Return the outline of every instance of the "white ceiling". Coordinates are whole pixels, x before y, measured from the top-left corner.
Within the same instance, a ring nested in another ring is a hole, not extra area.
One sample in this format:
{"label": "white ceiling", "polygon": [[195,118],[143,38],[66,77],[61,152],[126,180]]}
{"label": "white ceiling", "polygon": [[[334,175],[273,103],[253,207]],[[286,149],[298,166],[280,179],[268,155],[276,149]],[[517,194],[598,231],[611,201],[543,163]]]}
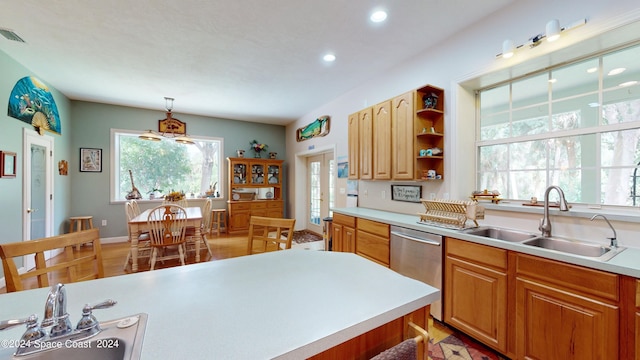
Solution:
{"label": "white ceiling", "polygon": [[[0,12],[0,28],[11,29],[27,42],[20,43],[0,37],[0,49],[71,99],[164,110],[164,96],[175,97],[174,112],[279,124],[287,124],[370,79],[377,73],[410,58],[516,0],[327,0],[321,1],[299,0],[135,0],[88,1],[84,0],[4,0]],[[390,13],[385,24],[373,24],[367,18],[376,7],[383,7]],[[321,57],[327,52],[335,53],[337,60],[328,66]]]}

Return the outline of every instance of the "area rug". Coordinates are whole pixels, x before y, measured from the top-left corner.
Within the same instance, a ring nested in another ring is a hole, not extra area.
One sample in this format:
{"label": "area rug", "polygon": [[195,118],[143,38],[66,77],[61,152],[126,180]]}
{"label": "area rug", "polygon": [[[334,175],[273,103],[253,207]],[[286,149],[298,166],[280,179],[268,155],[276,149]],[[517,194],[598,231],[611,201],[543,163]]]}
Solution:
{"label": "area rug", "polygon": [[321,235],[315,233],[308,230],[301,230],[297,231],[294,231],[292,242],[300,244],[302,243],[306,243],[318,241],[322,241],[323,239]]}
{"label": "area rug", "polygon": [[439,322],[434,322],[431,318],[429,327],[430,337],[430,354],[429,359],[434,360],[502,360],[506,359],[492,350],[463,334],[456,331]]}

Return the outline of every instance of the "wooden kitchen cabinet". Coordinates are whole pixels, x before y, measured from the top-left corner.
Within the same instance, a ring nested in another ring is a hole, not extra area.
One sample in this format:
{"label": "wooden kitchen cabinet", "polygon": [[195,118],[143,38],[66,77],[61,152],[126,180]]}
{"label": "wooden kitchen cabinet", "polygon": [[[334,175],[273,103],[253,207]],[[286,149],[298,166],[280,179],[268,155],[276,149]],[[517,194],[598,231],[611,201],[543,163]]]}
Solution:
{"label": "wooden kitchen cabinet", "polygon": [[356,113],[349,115],[348,120],[348,177],[350,179],[359,179],[359,113]]}
{"label": "wooden kitchen cabinet", "polygon": [[356,254],[378,263],[389,268],[390,260],[390,225],[361,218],[357,218],[355,249]]}
{"label": "wooden kitchen cabinet", "polygon": [[516,359],[619,359],[619,279],[618,275],[519,253],[516,257],[516,312],[515,316],[516,336]]}
{"label": "wooden kitchen cabinet", "polygon": [[365,180],[369,180],[373,179],[373,109],[370,107],[359,112],[359,178]]}
{"label": "wooden kitchen cabinet", "polygon": [[[444,176],[444,153],[425,155],[426,150],[437,148],[444,151],[445,140],[444,133],[444,90],[430,84],[349,115],[348,120],[348,140],[349,178],[365,180],[435,180],[427,178],[427,170],[435,170],[442,180]],[[437,99],[435,106],[425,107],[424,98],[435,95]]]}
{"label": "wooden kitchen cabinet", "polygon": [[372,162],[373,170],[373,178],[379,180],[391,180],[392,134],[391,131],[391,119],[392,115],[391,106],[391,100],[377,104],[373,108],[373,144],[372,148],[373,154]]}
{"label": "wooden kitchen cabinet", "polygon": [[452,238],[445,238],[445,266],[444,317],[445,321],[484,343],[503,353],[507,353],[508,277],[508,255],[506,250],[486,246]]}
{"label": "wooden kitchen cabinet", "polygon": [[392,173],[391,177],[395,180],[410,180],[414,179],[414,118],[414,92],[408,92],[392,99],[391,112],[391,159]]}
{"label": "wooden kitchen cabinet", "polygon": [[[415,91],[416,114],[414,124],[415,140],[414,144],[415,168],[415,175],[416,179],[426,179],[426,170],[435,170],[437,174],[444,178],[444,154],[430,155],[421,155],[421,150],[425,150],[438,148],[444,151],[444,145],[445,141],[444,132],[444,90],[431,85],[427,85]],[[437,105],[433,108],[426,108],[424,104],[424,98],[431,95],[437,96]]]}
{"label": "wooden kitchen cabinet", "polygon": [[332,229],[332,251],[345,252],[355,252],[356,219],[355,217],[335,213],[333,214]]}

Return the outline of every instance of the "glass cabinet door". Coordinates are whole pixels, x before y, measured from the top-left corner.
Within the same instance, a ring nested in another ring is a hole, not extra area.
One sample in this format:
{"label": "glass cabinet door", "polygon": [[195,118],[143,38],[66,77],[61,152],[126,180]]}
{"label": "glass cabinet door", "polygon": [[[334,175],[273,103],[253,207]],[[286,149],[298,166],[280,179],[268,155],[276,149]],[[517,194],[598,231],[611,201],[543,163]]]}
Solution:
{"label": "glass cabinet door", "polygon": [[265,175],[265,166],[262,164],[251,164],[251,183],[254,185],[262,185],[266,184]]}
{"label": "glass cabinet door", "polygon": [[235,163],[233,166],[234,177],[233,180],[233,184],[246,184],[247,182],[247,164],[243,163]]}
{"label": "glass cabinet door", "polygon": [[268,164],[268,183],[273,185],[277,185],[280,184],[280,166],[278,165],[274,165],[270,164],[269,166]]}

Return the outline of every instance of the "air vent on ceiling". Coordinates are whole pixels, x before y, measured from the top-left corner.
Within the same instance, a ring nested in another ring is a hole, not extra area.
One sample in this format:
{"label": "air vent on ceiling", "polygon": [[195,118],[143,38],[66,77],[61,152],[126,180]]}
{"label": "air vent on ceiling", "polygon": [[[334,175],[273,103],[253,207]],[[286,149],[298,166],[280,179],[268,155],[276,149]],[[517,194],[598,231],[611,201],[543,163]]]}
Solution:
{"label": "air vent on ceiling", "polygon": [[13,31],[8,29],[0,28],[0,34],[6,38],[6,39],[19,42],[25,43],[25,41],[18,35]]}

